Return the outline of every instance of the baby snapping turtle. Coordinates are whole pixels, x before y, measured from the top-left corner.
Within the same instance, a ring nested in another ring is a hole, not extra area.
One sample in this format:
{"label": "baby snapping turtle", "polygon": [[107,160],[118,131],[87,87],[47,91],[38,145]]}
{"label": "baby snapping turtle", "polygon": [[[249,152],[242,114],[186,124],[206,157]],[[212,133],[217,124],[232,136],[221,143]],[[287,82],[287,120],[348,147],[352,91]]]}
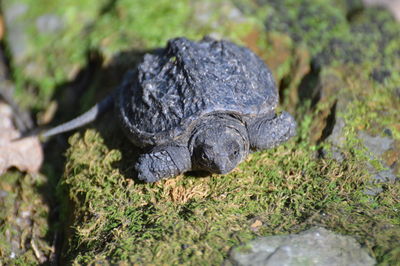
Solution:
{"label": "baby snapping turtle", "polygon": [[[111,96],[100,103],[83,115],[91,118],[84,121],[78,117],[73,127],[67,127],[68,130],[84,124],[93,120],[113,102],[124,132],[133,143],[148,151],[140,156],[135,166],[138,173],[138,178],[147,182],[154,182],[164,178],[169,178],[190,170],[199,170],[222,174],[230,172],[252,151],[267,149],[275,146],[295,135],[296,124],[292,116],[284,111],[280,115],[275,112],[278,102],[278,93],[271,74],[266,65],[252,51],[224,40],[219,41],[207,37],[199,42],[194,42],[184,38],[176,38],[169,41],[166,48],[158,50],[153,54],[146,54],[142,63],[133,71],[128,72],[120,88]],[[59,129],[47,135],[60,133],[62,125]]]}

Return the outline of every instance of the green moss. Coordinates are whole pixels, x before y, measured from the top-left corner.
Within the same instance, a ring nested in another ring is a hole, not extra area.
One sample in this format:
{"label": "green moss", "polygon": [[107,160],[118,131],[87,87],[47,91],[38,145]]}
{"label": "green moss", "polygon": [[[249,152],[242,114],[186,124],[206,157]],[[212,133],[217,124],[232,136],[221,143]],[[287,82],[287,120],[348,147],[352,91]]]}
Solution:
{"label": "green moss", "polygon": [[[315,142],[323,140],[330,123],[329,119],[343,119],[346,125],[343,134],[345,139],[344,148],[353,151],[360,161],[369,161],[370,155],[358,137],[358,131],[364,131],[374,135],[382,135],[389,130],[395,140],[399,138],[398,122],[400,118],[398,110],[399,100],[395,95],[400,81],[398,73],[394,73],[400,66],[400,28],[389,13],[381,9],[362,8],[357,1],[341,1],[339,5],[330,5],[323,1],[272,1],[268,6],[268,15],[265,25],[268,30],[284,32],[288,34],[296,44],[304,43],[311,54],[312,70],[302,81],[300,88],[289,83],[297,83],[289,74],[277,76],[284,78],[280,82],[281,86],[291,88],[283,92],[285,109],[293,109],[293,103],[298,105],[296,112],[298,118],[307,113],[313,117],[311,139]],[[304,112],[303,101],[308,99],[316,105]],[[381,157],[370,162],[379,168]],[[296,94],[295,90],[299,90],[298,97],[290,97]],[[292,62],[297,62],[299,58],[293,57]],[[291,67],[289,73],[295,73]],[[317,21],[324,17],[324,22]]]}
{"label": "green moss", "polygon": [[342,38],[346,33],[348,26],[345,15],[337,5],[327,3],[327,1],[314,1],[310,0],[302,1],[287,0],[285,1],[270,1],[269,6],[268,15],[265,23],[267,30],[286,32],[293,38],[296,43],[305,42],[313,54],[317,54],[325,48],[329,41],[335,38]]}
{"label": "green moss", "polygon": [[[285,28],[274,27],[274,31],[290,32],[293,41],[301,37],[314,61],[320,56],[325,60],[319,73],[320,82],[324,81],[325,77],[334,77],[338,79],[339,93],[333,88],[323,101],[311,108],[311,99],[300,101],[295,109],[299,124],[298,137],[290,142],[273,150],[254,154],[229,175],[214,175],[201,178],[183,176],[153,184],[143,184],[131,178],[133,157],[118,137],[108,136],[103,137],[89,129],[82,137],[77,134],[70,139],[71,147],[68,152],[65,176],[61,186],[69,196],[72,203],[70,226],[74,228],[70,235],[66,259],[76,264],[106,261],[114,262],[125,261],[144,264],[149,263],[219,264],[225,259],[230,248],[260,235],[277,234],[300,231],[312,225],[318,224],[339,232],[353,235],[383,264],[395,261],[398,256],[396,245],[400,238],[400,218],[396,215],[399,207],[398,195],[400,188],[399,183],[382,185],[383,192],[373,198],[363,193],[370,186],[368,173],[361,162],[367,160],[366,150],[362,148],[356,134],[358,130],[378,131],[388,127],[398,136],[396,107],[399,103],[392,97],[397,83],[395,74],[385,78],[384,83],[372,80],[371,73],[380,61],[387,66],[399,64],[395,56],[386,61],[385,55],[378,53],[376,42],[363,46],[354,46],[349,34],[362,24],[348,25],[343,9],[326,7],[320,1],[310,10],[298,10],[292,6],[295,2],[286,1],[289,5],[289,18],[298,19],[300,15],[308,17],[321,13],[336,22],[319,23],[316,19],[308,18],[297,26],[287,22]],[[346,121],[345,133],[346,141],[343,151],[347,159],[341,163],[327,159],[317,159],[315,153],[321,146],[310,143],[309,136],[313,129],[313,122],[322,110],[330,110],[333,103],[344,97],[347,98],[345,111],[337,113]],[[290,39],[287,46],[289,56],[273,69],[281,77],[285,77],[296,61],[296,52]],[[372,40],[379,37],[377,32],[373,33],[358,33],[357,40]],[[384,50],[395,51],[396,38],[392,37],[383,43]],[[264,52],[274,46],[270,44],[264,47],[259,46]],[[270,10],[279,10],[278,4],[272,4]],[[262,225],[256,228],[251,226],[258,220]],[[349,60],[345,59],[350,53],[353,57]]]}
{"label": "green moss", "polygon": [[0,199],[0,254],[1,262],[7,265],[37,265],[40,261],[31,246],[35,245],[38,254],[48,257],[51,252],[51,245],[48,239],[53,237],[49,226],[47,222],[47,218],[49,214],[49,208],[43,198],[46,194],[42,190],[45,186],[45,180],[43,176],[33,176],[11,171],[1,176],[0,183],[0,190],[1,194]]}
{"label": "green moss", "polygon": [[164,46],[167,40],[174,37],[179,36],[198,37],[191,29],[185,26],[189,21],[191,13],[188,0],[170,1],[164,0],[155,2],[142,0],[130,1],[121,0],[116,2],[111,11],[101,17],[94,27],[91,44],[95,48],[100,47],[103,54],[107,56],[115,53],[119,51],[133,48],[148,49]]}
{"label": "green moss", "polygon": [[[110,1],[106,0],[98,1],[43,1],[40,5],[30,0],[13,0],[4,2],[2,6],[5,11],[9,10],[16,5],[25,5],[28,10],[10,24],[10,29],[17,32],[20,28],[11,26],[16,23],[21,24],[25,49],[15,56],[13,71],[15,76],[19,95],[23,104],[40,110],[46,106],[58,87],[74,78],[78,70],[88,64],[88,55],[90,51],[99,51],[107,63],[119,53],[125,51],[153,49],[157,47],[164,46],[167,40],[179,36],[184,36],[194,39],[200,39],[204,35],[212,33],[237,40],[254,27],[256,20],[250,19],[236,21],[234,17],[225,16],[223,12],[217,12],[221,8],[229,14],[234,7],[231,3],[207,1],[202,2],[210,19],[206,21],[197,20],[195,4],[188,0],[171,1],[165,0],[159,1],[129,0]],[[46,15],[57,16],[61,25],[59,29],[52,31],[40,31],[38,27],[38,20]],[[26,97],[26,87],[32,87],[37,90],[30,97]],[[215,5],[215,10],[207,9],[207,5]]]}
{"label": "green moss", "polygon": [[[395,140],[400,140],[398,88],[400,74],[392,70],[400,68],[399,51],[400,31],[387,12],[367,9],[361,10],[358,1],[289,0],[268,2],[239,0],[234,2],[222,1],[149,1],[139,0],[68,2],[49,1],[45,7],[35,8],[36,3],[24,0],[30,7],[25,19],[31,23],[28,33],[34,44],[27,61],[40,63],[45,66],[37,76],[28,75],[23,63],[14,62],[14,71],[20,91],[28,84],[39,87],[39,110],[53,94],[59,84],[71,80],[76,72],[86,64],[88,51],[97,50],[104,58],[103,67],[108,67],[118,55],[133,51],[141,51],[163,46],[169,38],[182,35],[195,39],[209,33],[229,38],[249,46],[267,61],[283,91],[282,109],[293,111],[298,123],[298,136],[281,147],[253,154],[230,174],[203,177],[183,176],[153,184],[144,184],[134,179],[133,168],[137,151],[129,145],[119,131],[105,134],[101,127],[116,128],[110,123],[111,117],[100,123],[100,133],[90,128],[82,135],[76,134],[70,138],[70,147],[66,155],[65,173],[58,192],[63,201],[62,220],[66,229],[62,260],[77,264],[129,261],[139,264],[220,264],[227,256],[229,249],[261,235],[279,234],[302,231],[312,225],[320,225],[341,233],[353,235],[383,264],[398,261],[400,234],[399,202],[400,184],[381,184],[382,192],[373,197],[363,193],[371,185],[364,164],[370,158],[357,136],[359,130],[381,135],[384,129],[390,129]],[[330,145],[321,137],[328,126],[336,102],[344,109],[337,109],[336,116],[345,120],[343,153],[347,159],[342,162],[318,158],[317,151]],[[58,14],[65,19],[65,28],[56,34],[39,34],[33,24],[37,17],[46,13]],[[88,97],[112,75],[106,71],[107,75],[98,79]],[[10,246],[0,241],[2,259],[9,254]],[[6,175],[6,181],[14,185],[21,177]],[[18,193],[11,193],[4,204],[9,207]],[[46,221],[40,221],[42,225],[41,234],[48,231]],[[47,217],[46,209],[40,209],[41,217]],[[29,197],[34,199],[39,195],[37,191]],[[34,259],[34,254],[30,251],[25,254]],[[10,214],[5,210],[0,214],[5,217]],[[34,260],[21,258],[21,263]]]}
{"label": "green moss", "polygon": [[[69,243],[68,258],[75,263],[85,263],[108,260],[115,262],[123,260],[139,263],[162,263],[167,261],[173,264],[181,263],[190,264],[220,263],[226,256],[229,249],[258,235],[298,231],[313,223],[309,221],[320,214],[332,216],[332,220],[325,221],[321,224],[336,230],[354,234],[363,242],[372,244],[371,252],[380,255],[390,250],[392,241],[383,236],[394,231],[383,230],[370,238],[360,232],[359,222],[347,221],[348,217],[362,217],[363,226],[373,227],[377,217],[374,212],[380,212],[379,219],[388,224],[399,224],[399,218],[393,215],[397,205],[387,202],[385,209],[377,198],[375,208],[371,208],[366,196],[361,193],[368,182],[368,175],[351,159],[342,164],[327,160],[316,160],[314,156],[315,147],[303,140],[300,144],[301,136],[287,144],[271,151],[255,154],[230,175],[217,175],[201,178],[183,176],[153,184],[140,183],[121,174],[130,163],[128,159],[122,159],[120,150],[107,148],[122,145],[121,140],[113,139],[105,146],[103,138],[92,130],[88,130],[83,137],[76,133],[70,140],[71,147],[67,154],[68,162],[62,187],[67,191],[74,206],[71,225],[75,229]],[[400,188],[397,184],[379,196],[393,201],[392,195]],[[310,124],[306,118],[300,125],[300,132],[309,130]],[[251,226],[255,220],[261,221],[263,225],[255,230]],[[393,238],[400,237],[395,226]]]}
{"label": "green moss", "polygon": [[[14,71],[16,79],[18,91],[21,94],[27,93],[25,89],[28,86],[38,87],[36,98],[35,96],[36,103],[33,101],[25,104],[35,105],[40,108],[45,104],[52,95],[56,86],[72,78],[77,68],[83,67],[86,61],[86,56],[89,38],[82,38],[83,33],[89,25],[94,22],[103,6],[107,1],[74,1],[63,2],[59,1],[41,1],[40,5],[37,2],[28,0],[16,0],[2,2],[2,7],[6,12],[15,6],[25,6],[27,11],[9,25],[10,29],[17,32],[20,30],[24,38],[23,46],[26,46],[19,54],[15,55],[14,64]],[[39,19],[47,15],[57,16],[60,24],[59,29],[52,31],[39,31],[38,24]],[[19,22],[21,28],[19,29],[11,25]]]}
{"label": "green moss", "polygon": [[267,18],[265,24],[268,31],[277,31],[284,32],[290,35],[297,44],[302,42],[306,44],[311,54],[315,56],[314,61],[318,66],[327,65],[338,65],[344,63],[356,63],[367,62],[378,65],[391,66],[395,63],[393,55],[398,54],[399,48],[399,37],[400,31],[391,15],[387,12],[383,10],[373,9],[367,9],[362,12],[354,12],[360,9],[359,5],[355,3],[351,4],[347,2],[346,8],[343,7],[345,3],[339,5],[334,1],[324,1],[312,0],[300,1],[287,0],[283,1],[270,1]]}

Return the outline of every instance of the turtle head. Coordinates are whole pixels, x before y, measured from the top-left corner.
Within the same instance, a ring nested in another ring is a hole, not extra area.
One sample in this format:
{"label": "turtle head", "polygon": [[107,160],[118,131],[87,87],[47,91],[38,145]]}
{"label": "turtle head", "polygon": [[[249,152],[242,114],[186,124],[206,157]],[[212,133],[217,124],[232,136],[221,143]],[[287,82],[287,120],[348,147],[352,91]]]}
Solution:
{"label": "turtle head", "polygon": [[249,143],[246,130],[243,124],[238,121],[227,121],[223,120],[218,122],[211,121],[205,126],[200,129],[194,137],[193,153],[193,157],[194,168],[214,173],[224,174],[229,172],[235,168],[248,154],[249,150]]}

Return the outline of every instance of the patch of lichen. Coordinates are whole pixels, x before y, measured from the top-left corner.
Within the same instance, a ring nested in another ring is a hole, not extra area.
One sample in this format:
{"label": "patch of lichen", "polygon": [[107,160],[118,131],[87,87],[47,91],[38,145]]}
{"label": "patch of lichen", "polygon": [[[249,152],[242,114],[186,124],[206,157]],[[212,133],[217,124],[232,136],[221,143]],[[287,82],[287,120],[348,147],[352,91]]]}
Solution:
{"label": "patch of lichen", "polygon": [[37,265],[52,253],[52,249],[50,241],[53,237],[48,224],[47,219],[49,215],[49,208],[44,199],[47,194],[43,191],[45,182],[44,176],[36,176],[26,175],[11,171],[1,176],[0,183],[0,254],[1,262],[5,265],[17,265]]}

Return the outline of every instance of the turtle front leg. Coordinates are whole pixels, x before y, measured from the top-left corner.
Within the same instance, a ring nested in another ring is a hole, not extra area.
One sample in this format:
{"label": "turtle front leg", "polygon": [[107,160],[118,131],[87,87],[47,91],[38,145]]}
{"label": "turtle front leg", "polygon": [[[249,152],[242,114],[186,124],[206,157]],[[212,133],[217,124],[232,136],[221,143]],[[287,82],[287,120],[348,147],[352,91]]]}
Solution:
{"label": "turtle front leg", "polygon": [[294,119],[288,112],[283,112],[279,115],[275,115],[274,117],[266,117],[255,120],[252,124],[248,125],[248,129],[250,142],[250,148],[255,151],[260,150],[268,149],[274,147],[287,140],[296,134],[296,123]]}
{"label": "turtle front leg", "polygon": [[138,178],[146,182],[155,182],[162,179],[173,177],[191,169],[191,158],[190,153],[187,147],[170,145],[168,146],[164,146],[156,147],[148,153],[140,155],[137,163],[135,166],[138,174]]}

